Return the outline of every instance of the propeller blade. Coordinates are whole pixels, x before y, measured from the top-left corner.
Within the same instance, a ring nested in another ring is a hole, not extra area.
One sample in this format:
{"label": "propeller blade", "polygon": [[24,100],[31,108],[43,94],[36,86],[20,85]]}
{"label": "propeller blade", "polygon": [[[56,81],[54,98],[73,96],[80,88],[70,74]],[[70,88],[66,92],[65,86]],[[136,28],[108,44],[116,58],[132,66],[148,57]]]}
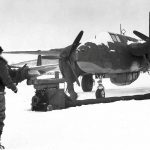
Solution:
{"label": "propeller blade", "polygon": [[82,32],[81,30],[75,39],[72,45],[67,47],[61,52],[60,57],[61,58],[63,58],[66,62],[73,74],[75,78],[77,84],[80,86],[80,84],[76,73],[72,65],[72,61],[74,64],[74,61],[76,61],[71,59],[71,55],[75,52],[77,48],[80,44],[80,41],[83,35],[83,30]]}
{"label": "propeller blade", "polygon": [[70,61],[69,60],[67,61],[68,65],[72,71],[74,76],[76,80],[76,82],[78,85],[79,87],[80,85],[80,83],[76,74],[71,65]]}
{"label": "propeller blade", "polygon": [[133,31],[134,34],[138,37],[145,41],[149,41],[150,39],[149,37],[145,35],[140,32],[136,31]]}
{"label": "propeller blade", "polygon": [[72,61],[70,59],[71,55],[76,49],[80,44],[80,41],[83,35],[83,31],[80,31],[76,38],[75,39],[70,50],[68,54],[68,61],[67,62],[73,73],[76,80],[76,82],[78,85],[79,87],[80,85],[80,83],[76,74],[74,70],[71,65],[70,61]]}
{"label": "propeller blade", "polygon": [[71,55],[76,49],[80,44],[80,41],[83,35],[83,31],[80,31],[73,43],[71,48],[69,52],[68,53],[68,57],[72,56]]}

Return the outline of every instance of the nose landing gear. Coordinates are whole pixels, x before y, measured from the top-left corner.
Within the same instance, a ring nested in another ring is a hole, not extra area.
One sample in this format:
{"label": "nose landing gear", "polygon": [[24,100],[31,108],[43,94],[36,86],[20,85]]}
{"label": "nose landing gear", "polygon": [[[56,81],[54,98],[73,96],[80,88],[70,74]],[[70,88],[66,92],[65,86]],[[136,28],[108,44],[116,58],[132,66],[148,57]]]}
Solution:
{"label": "nose landing gear", "polygon": [[105,98],[105,89],[103,85],[102,84],[102,77],[99,77],[97,90],[96,90],[95,94],[96,98]]}

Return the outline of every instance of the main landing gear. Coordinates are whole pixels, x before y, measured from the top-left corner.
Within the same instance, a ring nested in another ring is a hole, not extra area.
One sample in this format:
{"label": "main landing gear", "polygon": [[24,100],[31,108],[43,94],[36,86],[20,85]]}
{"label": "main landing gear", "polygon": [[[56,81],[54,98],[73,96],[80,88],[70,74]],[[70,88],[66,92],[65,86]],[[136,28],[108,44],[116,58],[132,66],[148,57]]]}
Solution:
{"label": "main landing gear", "polygon": [[[93,87],[94,82],[93,75],[91,74],[87,74],[83,76],[81,82],[81,86],[83,91],[86,92],[91,92]],[[103,85],[102,82],[103,75],[95,75],[95,78],[100,80],[98,80],[98,85],[97,89],[95,93],[96,98],[104,98],[105,96],[105,90]]]}
{"label": "main landing gear", "polygon": [[93,82],[94,82],[92,74],[87,74],[83,76],[81,82],[81,86],[83,91],[86,92],[91,92],[93,87]]}
{"label": "main landing gear", "polygon": [[105,98],[105,89],[103,85],[102,84],[102,76],[97,77],[99,78],[98,82],[98,86],[96,91],[95,94],[96,98]]}

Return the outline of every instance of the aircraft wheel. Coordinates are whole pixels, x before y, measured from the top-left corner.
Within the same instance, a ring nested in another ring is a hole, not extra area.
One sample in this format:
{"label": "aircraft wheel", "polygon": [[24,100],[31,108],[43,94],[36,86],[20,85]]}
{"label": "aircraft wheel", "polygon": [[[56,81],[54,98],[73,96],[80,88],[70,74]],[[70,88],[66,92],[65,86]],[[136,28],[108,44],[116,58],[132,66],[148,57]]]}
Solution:
{"label": "aircraft wheel", "polygon": [[103,89],[97,89],[95,94],[96,98],[105,98],[105,90]]}
{"label": "aircraft wheel", "polygon": [[85,74],[82,78],[81,84],[82,88],[82,89],[84,92],[88,92],[92,91],[93,85],[93,76],[90,74],[86,75]]}

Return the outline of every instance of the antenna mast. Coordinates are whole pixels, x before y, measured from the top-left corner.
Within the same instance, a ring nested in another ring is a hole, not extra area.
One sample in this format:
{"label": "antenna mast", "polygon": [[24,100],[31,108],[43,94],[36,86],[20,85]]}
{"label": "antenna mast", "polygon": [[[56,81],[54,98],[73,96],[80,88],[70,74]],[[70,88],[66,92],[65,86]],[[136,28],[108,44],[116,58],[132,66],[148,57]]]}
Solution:
{"label": "antenna mast", "polygon": [[121,23],[120,25],[120,33],[121,35],[125,35],[126,31],[125,29],[122,29]]}
{"label": "antenna mast", "polygon": [[122,28],[120,23],[120,33],[122,36]]}

